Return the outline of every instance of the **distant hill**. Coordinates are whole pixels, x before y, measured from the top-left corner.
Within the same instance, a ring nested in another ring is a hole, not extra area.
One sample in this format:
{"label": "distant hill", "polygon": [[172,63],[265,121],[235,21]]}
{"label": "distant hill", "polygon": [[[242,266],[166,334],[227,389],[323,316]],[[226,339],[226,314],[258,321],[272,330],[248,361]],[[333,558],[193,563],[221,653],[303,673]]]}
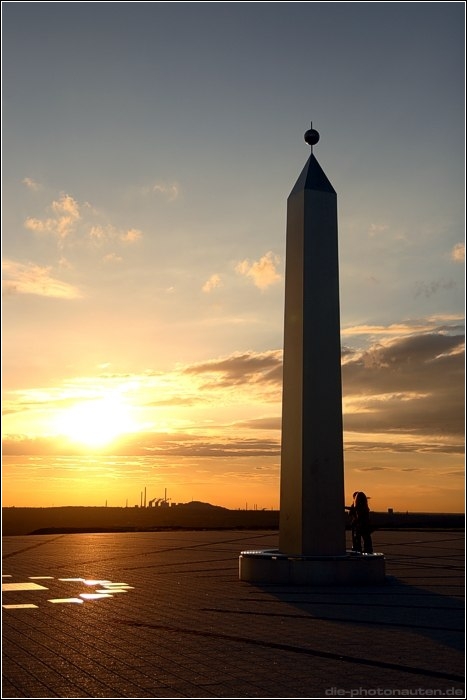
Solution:
{"label": "distant hill", "polygon": [[212,509],[220,511],[227,511],[228,509],[221,506],[213,505],[209,503],[200,501],[193,501],[185,503],[178,503],[172,507],[193,510],[199,510]]}
{"label": "distant hill", "polygon": [[[88,532],[154,531],[172,529],[250,529],[277,530],[279,526],[279,511],[255,510],[232,510],[198,501],[193,501],[188,503],[171,506],[167,504],[161,507],[143,508],[84,507],[78,506],[43,508],[2,508],[2,536],[55,533]],[[373,526],[377,529],[409,528],[413,529],[426,528],[438,529],[442,528],[463,529],[466,517],[462,514],[399,513],[376,513],[372,514]]]}
{"label": "distant hill", "polygon": [[76,506],[45,508],[2,508],[2,536],[58,532],[147,531],[163,529],[217,529],[250,528],[273,529],[278,527],[278,511],[249,511],[231,510],[198,501],[193,501],[188,503],[171,506],[167,504],[158,507],[144,508],[84,507]]}

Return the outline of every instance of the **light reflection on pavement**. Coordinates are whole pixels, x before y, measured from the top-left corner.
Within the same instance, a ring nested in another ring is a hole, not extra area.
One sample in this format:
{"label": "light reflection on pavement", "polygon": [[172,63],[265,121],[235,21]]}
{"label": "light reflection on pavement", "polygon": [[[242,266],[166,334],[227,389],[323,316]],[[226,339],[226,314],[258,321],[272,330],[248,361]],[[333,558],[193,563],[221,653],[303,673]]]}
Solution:
{"label": "light reflection on pavement", "polygon": [[[64,604],[82,604],[86,601],[95,601],[105,598],[111,598],[118,594],[126,593],[134,588],[125,582],[115,582],[105,579],[87,579],[79,577],[71,578],[56,578],[48,575],[34,576],[29,576],[27,581],[14,582],[10,580],[12,576],[8,574],[2,574],[2,609],[38,609],[40,605],[37,600],[33,603],[29,598],[37,598],[34,594],[43,591],[58,592],[63,593],[64,588],[73,588],[73,596],[60,596],[48,598],[41,603]],[[9,599],[12,600],[12,594],[25,593],[21,597],[25,599],[15,602],[3,602]],[[47,586],[34,583],[38,580],[47,581]],[[95,591],[89,591],[92,587]],[[83,591],[84,586],[88,589]]]}

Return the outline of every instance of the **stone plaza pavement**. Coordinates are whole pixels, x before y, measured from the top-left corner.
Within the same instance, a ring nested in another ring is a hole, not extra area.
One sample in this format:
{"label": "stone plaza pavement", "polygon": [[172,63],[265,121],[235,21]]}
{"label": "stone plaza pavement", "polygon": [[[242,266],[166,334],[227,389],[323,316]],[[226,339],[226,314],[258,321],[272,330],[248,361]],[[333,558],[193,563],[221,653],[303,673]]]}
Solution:
{"label": "stone plaza pavement", "polygon": [[150,697],[262,698],[395,697],[464,697],[463,531],[375,531],[375,550],[386,553],[386,584],[370,587],[289,587],[239,582],[237,557],[242,550],[277,547],[277,532],[226,530],[19,536],[3,538],[2,658],[3,698],[29,697],[138,698]]}

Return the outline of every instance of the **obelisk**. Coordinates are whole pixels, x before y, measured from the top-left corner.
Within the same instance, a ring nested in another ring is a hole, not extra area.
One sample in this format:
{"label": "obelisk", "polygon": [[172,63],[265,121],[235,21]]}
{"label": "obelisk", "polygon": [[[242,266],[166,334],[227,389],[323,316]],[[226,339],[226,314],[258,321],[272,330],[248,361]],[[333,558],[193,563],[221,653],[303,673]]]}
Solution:
{"label": "obelisk", "polygon": [[[337,202],[336,193],[312,152],[287,200],[287,209],[282,428],[279,549],[253,549],[242,551],[239,558],[239,579],[251,583],[270,583],[284,585],[371,585],[385,581],[385,562],[383,553],[361,554],[346,550],[344,484],[339,285]],[[305,140],[312,148],[319,140],[319,133],[312,128],[305,133]]]}
{"label": "obelisk", "polygon": [[288,555],[331,556],[345,554],[345,515],[343,447],[338,247],[337,194],[313,154],[313,147],[319,140],[319,133],[312,128],[305,133],[305,140],[311,147],[311,154],[287,200],[283,383],[279,551]]}

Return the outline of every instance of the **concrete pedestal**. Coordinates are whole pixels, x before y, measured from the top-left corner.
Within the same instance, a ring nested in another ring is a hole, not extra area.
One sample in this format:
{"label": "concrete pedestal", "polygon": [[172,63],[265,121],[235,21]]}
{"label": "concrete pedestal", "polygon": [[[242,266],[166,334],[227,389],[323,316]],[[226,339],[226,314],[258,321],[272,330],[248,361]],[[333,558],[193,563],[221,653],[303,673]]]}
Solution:
{"label": "concrete pedestal", "polygon": [[241,552],[239,559],[239,576],[240,580],[257,584],[263,583],[289,585],[317,585],[321,586],[342,585],[371,585],[385,583],[385,562],[384,555],[380,553],[368,554],[358,554],[348,551],[344,555],[336,556],[292,556],[280,553],[279,550],[253,550]]}

